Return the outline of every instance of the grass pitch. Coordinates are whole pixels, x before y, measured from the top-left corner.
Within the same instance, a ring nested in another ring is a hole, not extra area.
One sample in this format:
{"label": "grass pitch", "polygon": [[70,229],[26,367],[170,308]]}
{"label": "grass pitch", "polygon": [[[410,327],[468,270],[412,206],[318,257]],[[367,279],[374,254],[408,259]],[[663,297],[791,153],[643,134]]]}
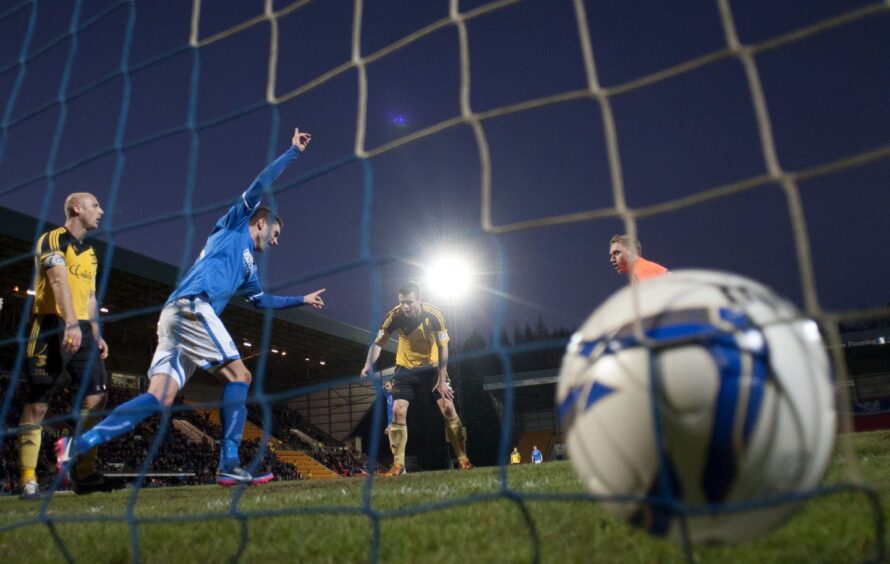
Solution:
{"label": "grass pitch", "polygon": [[[0,562],[7,564],[75,561],[94,563],[136,561],[149,563],[218,562],[239,559],[243,562],[369,562],[375,558],[380,563],[423,562],[452,563],[499,562],[606,562],[684,562],[687,556],[678,544],[650,537],[605,514],[595,503],[587,498],[567,461],[506,468],[506,490],[500,468],[483,468],[468,472],[424,472],[391,479],[347,479],[329,482],[278,482],[242,490],[206,486],[117,491],[86,496],[56,495],[46,503],[21,501],[12,497],[0,498]],[[860,562],[876,555],[878,538],[887,535],[876,530],[874,512],[867,495],[848,491],[814,499],[783,528],[754,542],[727,546],[694,548],[693,557],[700,562]],[[890,506],[890,432],[860,434],[852,437],[863,477],[878,491],[884,513]],[[846,466],[838,455],[827,483],[841,482]]]}

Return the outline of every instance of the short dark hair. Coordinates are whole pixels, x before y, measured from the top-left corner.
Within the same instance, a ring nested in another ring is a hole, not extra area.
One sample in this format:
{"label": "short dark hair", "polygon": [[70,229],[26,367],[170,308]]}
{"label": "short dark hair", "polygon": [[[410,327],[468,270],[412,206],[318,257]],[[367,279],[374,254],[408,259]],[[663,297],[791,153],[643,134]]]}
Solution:
{"label": "short dark hair", "polygon": [[278,223],[279,227],[283,228],[283,221],[277,213],[267,206],[259,206],[253,213],[249,221],[249,225],[255,225],[261,217],[267,221],[267,222],[274,221]]}
{"label": "short dark hair", "polygon": [[641,244],[638,239],[626,234],[618,235],[617,234],[612,237],[610,241],[610,245],[616,243],[620,244],[626,248],[635,248],[637,255],[642,256],[641,248]]}
{"label": "short dark hair", "polygon": [[419,300],[421,297],[421,288],[419,284],[415,281],[407,281],[400,286],[398,292],[401,295],[407,295],[413,293]]}

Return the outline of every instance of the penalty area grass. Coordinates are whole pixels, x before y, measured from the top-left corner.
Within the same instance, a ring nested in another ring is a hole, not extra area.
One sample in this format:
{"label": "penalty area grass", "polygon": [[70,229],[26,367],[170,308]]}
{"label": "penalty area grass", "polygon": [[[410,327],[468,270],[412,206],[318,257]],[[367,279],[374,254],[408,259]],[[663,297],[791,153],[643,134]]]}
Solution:
{"label": "penalty area grass", "polygon": [[[24,501],[12,496],[0,497],[0,559],[4,564],[46,562],[131,562],[137,549],[140,562],[157,563],[241,561],[324,562],[370,562],[376,548],[379,563],[533,562],[537,553],[541,562],[685,562],[687,557],[679,544],[646,536],[605,513],[583,490],[569,462],[550,462],[539,465],[525,464],[506,468],[507,488],[503,488],[500,468],[479,468],[470,472],[444,471],[414,473],[395,478],[377,478],[369,485],[364,477],[329,481],[276,482],[245,489],[204,486],[131,489],[85,496],[55,494],[41,515],[42,502]],[[755,541],[731,545],[694,547],[693,558],[700,562],[860,562],[876,553],[877,535],[872,507],[866,494],[854,490],[814,498],[782,528]],[[851,437],[863,478],[877,490],[885,514],[890,503],[890,432],[872,432]],[[838,454],[826,483],[835,484],[844,479],[845,461]],[[379,546],[374,546],[374,530],[379,531]]]}

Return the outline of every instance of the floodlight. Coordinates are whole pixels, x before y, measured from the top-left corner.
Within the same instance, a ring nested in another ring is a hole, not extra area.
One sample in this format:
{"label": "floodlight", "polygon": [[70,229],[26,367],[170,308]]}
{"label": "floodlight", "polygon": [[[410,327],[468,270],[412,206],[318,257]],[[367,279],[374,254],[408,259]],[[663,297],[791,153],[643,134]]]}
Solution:
{"label": "floodlight", "polygon": [[448,299],[455,299],[464,295],[472,284],[473,270],[469,262],[466,258],[456,254],[447,254],[439,257],[430,262],[426,272],[425,285],[432,295]]}

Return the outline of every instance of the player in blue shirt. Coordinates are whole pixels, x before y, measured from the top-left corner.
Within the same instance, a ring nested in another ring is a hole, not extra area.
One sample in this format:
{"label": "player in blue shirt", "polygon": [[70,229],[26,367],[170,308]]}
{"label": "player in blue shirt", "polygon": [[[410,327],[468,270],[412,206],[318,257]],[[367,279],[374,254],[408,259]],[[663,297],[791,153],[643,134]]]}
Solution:
{"label": "player in blue shirt", "polygon": [[542,452],[539,450],[537,446],[533,446],[532,455],[532,462],[536,464],[541,464],[543,460]]}
{"label": "player in blue shirt", "polygon": [[270,474],[255,477],[240,466],[238,450],[247,414],[246,399],[252,377],[219,316],[234,295],[245,296],[255,307],[279,309],[309,304],[318,309],[323,308],[322,289],[305,296],[272,296],[261,291],[253,254],[277,246],[283,222],[270,208],[260,206],[261,197],[288,165],[295,160],[311,141],[311,135],[295,129],[291,147],[260,173],[256,179],[216,224],[197,260],[169,297],[161,313],[158,328],[159,343],[148,372],[150,383],[147,392],[119,406],[100,423],[76,439],[61,438],[56,445],[60,473],[81,453],[133,430],[138,423],[172,403],[176,395],[198,367],[219,375],[226,380],[220,410],[223,433],[217,481],[222,486],[266,483],[274,477]]}
{"label": "player in blue shirt", "polygon": [[392,424],[393,416],[393,396],[392,392],[393,388],[393,383],[392,379],[389,379],[384,382],[383,386],[384,394],[386,399],[387,407],[387,425],[386,434],[389,434],[389,431]]}

